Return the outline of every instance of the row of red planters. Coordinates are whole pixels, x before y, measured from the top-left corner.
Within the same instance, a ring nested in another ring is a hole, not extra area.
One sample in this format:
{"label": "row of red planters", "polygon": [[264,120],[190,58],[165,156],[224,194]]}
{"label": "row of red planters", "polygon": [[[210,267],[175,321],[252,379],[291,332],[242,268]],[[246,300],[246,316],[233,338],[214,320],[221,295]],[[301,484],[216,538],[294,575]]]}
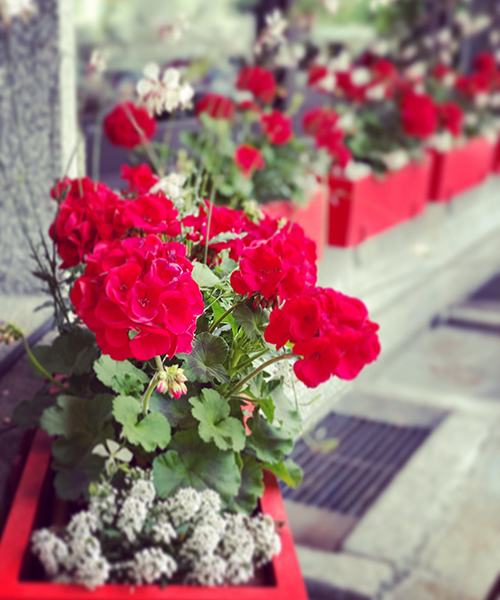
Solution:
{"label": "row of red planters", "polygon": [[485,138],[474,138],[462,147],[443,153],[431,151],[423,162],[410,164],[398,171],[388,173],[383,179],[373,175],[354,181],[343,179],[331,179],[329,199],[320,189],[315,191],[307,207],[302,208],[283,201],[269,203],[264,209],[271,217],[284,216],[301,224],[307,235],[316,242],[320,258],[324,244],[351,248],[368,238],[414,217],[422,212],[428,202],[448,202],[456,196],[479,184],[492,172],[500,173],[500,141],[497,145]]}

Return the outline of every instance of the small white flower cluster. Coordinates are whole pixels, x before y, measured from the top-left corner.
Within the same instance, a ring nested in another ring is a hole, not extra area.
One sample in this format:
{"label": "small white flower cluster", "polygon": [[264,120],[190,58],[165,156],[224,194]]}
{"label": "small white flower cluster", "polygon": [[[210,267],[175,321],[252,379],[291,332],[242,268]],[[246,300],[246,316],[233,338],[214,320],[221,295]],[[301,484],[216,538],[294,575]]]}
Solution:
{"label": "small white flower cluster", "polygon": [[175,207],[179,210],[183,208],[185,203],[185,197],[188,191],[184,188],[187,178],[185,175],[178,173],[172,173],[167,176],[160,179],[150,191],[154,194],[162,190],[168,198],[172,201]]}
{"label": "small white flower cluster", "polygon": [[151,115],[160,115],[165,111],[171,113],[179,109],[184,109],[190,106],[194,94],[194,90],[189,84],[181,82],[181,76],[180,71],[174,68],[167,68],[160,78],[160,67],[154,63],[149,63],[143,70],[144,77],[137,84],[136,90],[139,96]]}
{"label": "small white flower cluster", "polygon": [[44,567],[48,576],[55,581],[79,583],[91,589],[108,582],[128,582],[138,584],[164,583],[173,579],[187,584],[209,586],[245,583],[253,577],[255,570],[270,561],[282,548],[272,517],[260,515],[256,517],[223,512],[220,496],[212,490],[197,491],[192,488],[181,489],[172,497],[162,501],[156,495],[151,472],[133,468],[125,477],[123,489],[117,490],[107,482],[92,486],[88,510],[75,514],[66,528],[57,534],[48,529],[37,530],[32,537],[32,548]]}

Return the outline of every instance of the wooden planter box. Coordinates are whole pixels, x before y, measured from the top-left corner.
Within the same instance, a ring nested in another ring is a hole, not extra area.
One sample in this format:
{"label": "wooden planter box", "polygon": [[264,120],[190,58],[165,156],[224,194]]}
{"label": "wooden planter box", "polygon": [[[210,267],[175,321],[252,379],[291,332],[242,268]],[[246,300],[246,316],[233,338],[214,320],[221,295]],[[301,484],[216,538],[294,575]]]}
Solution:
{"label": "wooden planter box", "polygon": [[301,206],[293,203],[287,200],[277,200],[265,204],[261,207],[264,213],[273,218],[285,218],[300,225],[304,230],[307,237],[314,241],[316,245],[318,262],[322,257],[324,248],[327,242],[327,226],[328,194],[326,190],[323,186],[319,186],[311,192],[307,206]]}
{"label": "wooden planter box", "polygon": [[371,175],[356,181],[333,177],[330,178],[330,191],[328,233],[328,243],[333,246],[350,247],[355,246],[368,238],[376,235],[416,216],[424,210],[426,204],[431,173],[431,159],[428,155],[422,163],[411,163],[399,171],[389,172],[382,178]]}
{"label": "wooden planter box", "polygon": [[495,152],[492,170],[494,174],[500,174],[500,137],[495,147]]}
{"label": "wooden planter box", "polygon": [[454,197],[474,187],[484,181],[491,172],[495,153],[495,144],[488,139],[479,137],[470,139],[465,145],[445,153],[432,151],[434,159],[429,196],[430,202],[448,202]]}
{"label": "wooden planter box", "polygon": [[293,542],[277,480],[272,474],[265,472],[265,491],[261,503],[262,511],[271,515],[276,522],[284,524],[280,528],[282,551],[269,566],[266,585],[251,587],[239,586],[210,588],[172,585],[163,589],[155,585],[104,585],[91,592],[80,585],[47,582],[43,580],[37,560],[30,552],[30,538],[34,529],[42,526],[51,508],[50,501],[51,483],[50,479],[51,439],[42,431],[37,431],[22,476],[9,513],[0,543],[0,600],[135,600],[259,600],[308,600],[294,548]]}

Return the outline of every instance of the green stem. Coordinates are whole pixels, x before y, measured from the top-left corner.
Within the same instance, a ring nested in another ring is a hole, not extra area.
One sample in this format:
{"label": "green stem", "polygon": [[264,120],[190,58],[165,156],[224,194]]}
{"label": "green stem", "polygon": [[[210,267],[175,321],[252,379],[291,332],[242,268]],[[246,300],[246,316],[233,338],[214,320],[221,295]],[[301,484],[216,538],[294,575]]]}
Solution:
{"label": "green stem", "polygon": [[156,356],[154,357],[158,372],[159,371],[163,371],[163,364],[161,359],[158,355],[154,355]]}
{"label": "green stem", "polygon": [[152,393],[156,387],[158,380],[158,371],[152,378],[144,395],[142,403],[142,411],[144,416],[146,416],[148,412],[149,402]]}
{"label": "green stem", "polygon": [[29,359],[38,371],[47,379],[53,384],[62,390],[67,392],[68,388],[55,379],[38,361],[33,354],[27,342],[26,338],[23,335],[21,338],[23,342],[24,347]]}
{"label": "green stem", "polygon": [[237,370],[239,371],[243,370],[249,366],[256,360],[270,351],[267,347],[265,350],[263,350],[250,359],[239,365]]}
{"label": "green stem", "polygon": [[213,203],[215,195],[215,191],[216,189],[214,179],[212,182],[212,188],[209,201],[209,209],[207,219],[207,225],[205,245],[204,262],[207,266],[208,262],[208,253],[210,233],[211,220],[212,216]]}
{"label": "green stem", "polygon": [[269,366],[279,361],[291,358],[297,356],[292,353],[288,353],[271,358],[262,364],[258,367],[229,390],[224,396],[226,398],[232,396],[242,387],[255,376],[259,373],[264,370]]}
{"label": "green stem", "polygon": [[245,299],[238,302],[225,311],[221,317],[210,327],[209,332],[209,333],[213,333],[219,324],[230,314],[240,305],[246,302],[246,297]]}

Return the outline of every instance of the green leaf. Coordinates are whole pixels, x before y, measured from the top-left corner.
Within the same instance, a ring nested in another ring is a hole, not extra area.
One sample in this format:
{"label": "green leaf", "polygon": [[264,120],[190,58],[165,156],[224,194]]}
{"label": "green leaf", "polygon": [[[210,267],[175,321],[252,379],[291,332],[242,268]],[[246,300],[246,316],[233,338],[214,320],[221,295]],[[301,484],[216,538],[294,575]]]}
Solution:
{"label": "green leaf", "polygon": [[247,304],[241,304],[232,312],[236,323],[242,327],[248,338],[252,340],[259,339],[268,322],[268,314],[260,307],[254,308]]}
{"label": "green leaf", "polygon": [[282,430],[293,440],[297,439],[302,432],[302,420],[300,415],[295,406],[290,399],[284,392],[282,382],[273,392],[273,399],[275,406],[274,419],[273,423],[277,423],[280,424]]}
{"label": "green leaf", "polygon": [[129,396],[119,396],[113,400],[113,416],[123,427],[123,434],[131,444],[142,446],[147,452],[153,452],[157,448],[164,449],[170,441],[171,437],[171,431],[170,424],[166,418],[160,413],[150,413],[140,420],[139,419],[142,413],[141,404],[137,399]]}
{"label": "green leaf", "polygon": [[104,468],[104,459],[95,455],[89,455],[77,467],[69,467],[53,465],[57,472],[54,482],[54,486],[57,494],[61,499],[72,501],[76,501],[83,495],[87,495],[91,483],[97,481]]}
{"label": "green leaf", "polygon": [[190,399],[189,402],[193,406],[192,415],[200,422],[198,430],[200,437],[206,442],[214,442],[219,449],[223,450],[233,449],[236,453],[240,451],[245,447],[246,435],[243,424],[238,419],[229,416],[230,411],[230,407],[227,401],[214,390],[206,388],[202,392],[203,398],[195,397]]}
{"label": "green leaf", "polygon": [[204,264],[199,262],[194,262],[193,269],[191,275],[194,280],[198,285],[201,289],[211,288],[219,284],[220,280],[211,270],[208,266]]}
{"label": "green leaf", "polygon": [[127,360],[121,361],[116,361],[112,359],[107,355],[102,355],[94,364],[94,370],[98,378],[103,384],[112,389],[117,393],[126,396],[141,394],[145,386],[149,381],[148,375],[141,370],[135,367],[132,363]]}
{"label": "green leaf", "polygon": [[264,462],[272,464],[277,463],[283,460],[285,454],[290,453],[293,448],[293,441],[283,429],[275,427],[266,418],[255,411],[253,415],[247,423],[252,433],[247,439],[247,447],[253,451],[258,458]]}
{"label": "green leaf", "polygon": [[247,454],[242,454],[241,486],[233,503],[230,509],[241,511],[249,514],[253,511],[257,504],[258,499],[263,496],[264,488],[262,466],[255,458]]}
{"label": "green leaf", "polygon": [[274,464],[264,463],[262,466],[270,471],[292,488],[296,488],[302,482],[303,472],[301,468],[291,459],[288,459]]}
{"label": "green leaf", "polygon": [[197,490],[212,489],[219,493],[225,504],[229,504],[238,493],[241,482],[241,475],[235,460],[235,453],[228,451],[221,451],[213,444],[208,444],[201,440],[196,430],[180,431],[174,435],[169,450],[153,460],[153,478],[157,492],[160,497],[165,498],[176,493],[180,489],[186,487],[192,487]]}
{"label": "green leaf", "polygon": [[185,396],[178,398],[167,398],[154,391],[150,399],[149,408],[152,413],[159,413],[165,416],[169,422],[172,428],[186,429],[198,426],[198,423],[191,413],[192,408]]}
{"label": "green leaf", "polygon": [[[33,353],[35,357],[46,370],[51,373],[62,374],[73,374],[80,375],[86,372],[91,366],[95,359],[97,352],[94,334],[86,328],[76,327],[70,331],[61,335],[55,339],[51,346],[43,345],[38,346],[33,349]],[[39,375],[35,368],[35,374]]]}
{"label": "green leaf", "polygon": [[[218,321],[223,315],[227,309],[223,307],[217,302],[213,302],[211,306],[212,308],[214,318],[214,322]],[[237,333],[238,327],[236,323],[232,314],[230,313],[224,318],[224,322],[229,323],[234,335]]]}
{"label": "green leaf", "polygon": [[223,364],[227,360],[229,349],[225,340],[204,331],[196,337],[193,344],[193,351],[188,355],[184,354],[180,355],[184,363],[184,372],[188,380],[204,383],[210,383],[214,378],[222,382],[228,382],[229,378]]}
{"label": "green leaf", "polygon": [[220,243],[224,243],[236,239],[240,238],[243,234],[242,233],[228,232],[223,232],[216,235],[209,240],[209,244],[211,245]]}
{"label": "green leaf", "polygon": [[55,405],[56,403],[56,396],[47,394],[45,395],[37,395],[31,400],[23,401],[16,405],[12,415],[12,419],[15,425],[23,431],[35,428],[39,426],[39,422],[42,414],[46,409]]}
{"label": "green leaf", "polygon": [[40,426],[50,435],[61,435],[68,439],[77,437],[81,439],[88,440],[96,438],[111,418],[112,410],[112,397],[107,394],[100,394],[91,399],[86,399],[65,395],[58,396],[56,405],[45,410],[40,420]]}

